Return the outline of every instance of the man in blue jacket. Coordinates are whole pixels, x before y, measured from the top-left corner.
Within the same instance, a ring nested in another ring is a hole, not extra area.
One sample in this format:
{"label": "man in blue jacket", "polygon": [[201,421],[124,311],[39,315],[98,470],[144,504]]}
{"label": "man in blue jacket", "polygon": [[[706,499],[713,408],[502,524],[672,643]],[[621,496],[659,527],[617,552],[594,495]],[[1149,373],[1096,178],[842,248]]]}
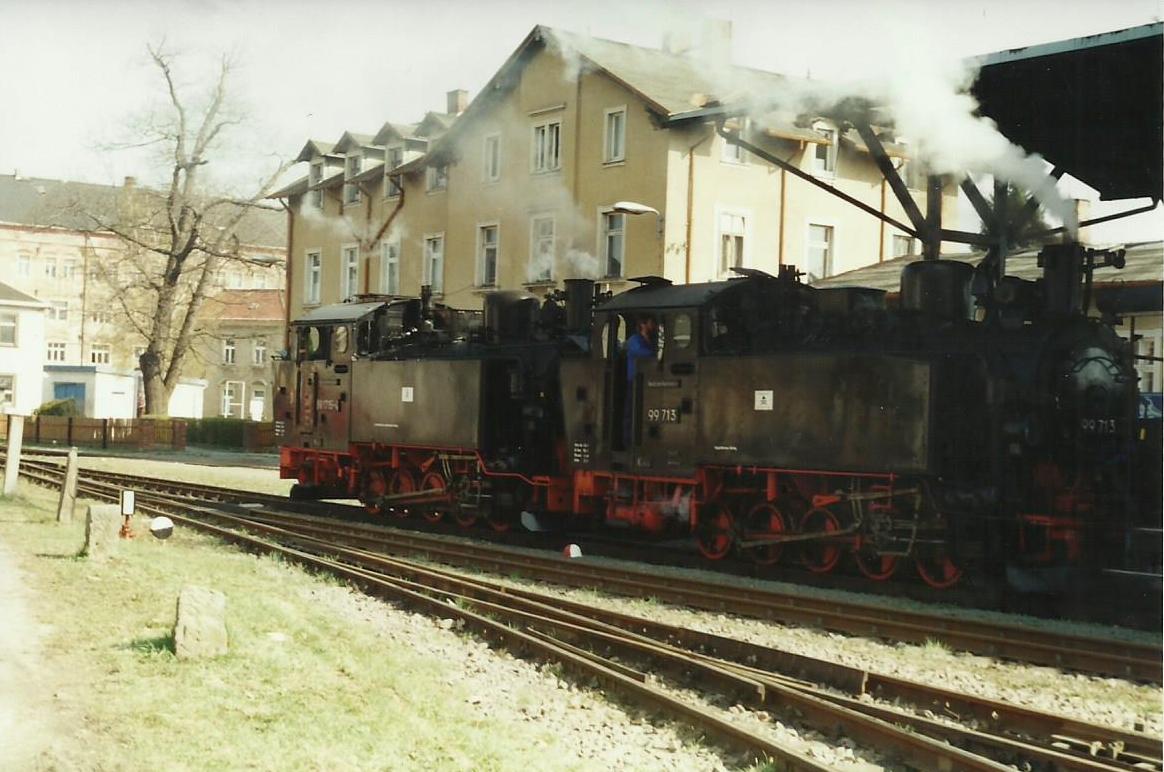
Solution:
{"label": "man in blue jacket", "polygon": [[639,319],[636,332],[626,341],[625,348],[627,360],[627,387],[624,402],[624,447],[630,447],[632,416],[634,401],[634,382],[639,360],[653,359],[657,354],[657,340],[658,326],[654,316],[646,315]]}

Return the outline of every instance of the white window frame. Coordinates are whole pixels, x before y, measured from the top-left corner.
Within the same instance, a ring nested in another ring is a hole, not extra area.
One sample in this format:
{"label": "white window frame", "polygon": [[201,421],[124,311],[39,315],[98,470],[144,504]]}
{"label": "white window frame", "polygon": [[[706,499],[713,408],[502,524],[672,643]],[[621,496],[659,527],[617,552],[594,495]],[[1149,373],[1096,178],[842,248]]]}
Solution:
{"label": "white window frame", "polygon": [[[404,163],[405,151],[403,145],[394,145],[385,148],[384,177],[384,197],[389,199],[398,197],[401,193],[401,186],[398,177],[391,176],[390,172]],[[399,152],[398,158],[394,161],[393,156]]]}
{"label": "white window frame", "polygon": [[[499,287],[500,253],[500,224],[496,221],[478,223],[476,231],[477,259],[477,287]],[[492,281],[488,276],[487,266],[490,259],[489,251],[492,247]],[[486,236],[491,230],[494,238],[492,243],[486,242]]]}
{"label": "white window frame", "polygon": [[[598,253],[601,257],[600,269],[603,278],[611,279],[622,278],[626,275],[626,268],[627,214],[614,212],[608,207],[599,209],[598,246]],[[617,234],[620,238],[619,272],[615,273],[610,272],[611,257],[609,247],[611,234]],[[608,229],[608,217],[618,217],[621,222],[621,228],[616,231]]]}
{"label": "white window frame", "polygon": [[[1146,393],[1153,393],[1162,391],[1161,377],[1164,372],[1160,362],[1152,360],[1135,360],[1135,367],[1139,380],[1139,388]],[[1137,330],[1139,338],[1135,343],[1135,355],[1160,357],[1164,341],[1164,333],[1159,329]]]}
{"label": "white window frame", "polygon": [[482,179],[484,183],[493,183],[499,181],[501,176],[502,161],[501,136],[498,132],[484,135],[482,142],[482,156],[483,160]]}
{"label": "white window frame", "polygon": [[448,164],[433,164],[426,167],[426,193],[434,193],[446,191],[448,187]]}
{"label": "white window frame", "polygon": [[[836,126],[829,123],[817,121],[812,126],[813,130],[821,133],[828,134],[831,140],[830,144],[814,143],[810,162],[812,174],[819,176],[835,177],[837,170],[837,165],[839,152],[840,134]],[[824,159],[820,158],[822,148],[824,152]]]}
{"label": "white window frame", "polygon": [[44,260],[44,276],[47,278],[57,278],[57,259],[54,257],[46,257]]}
{"label": "white window frame", "polygon": [[52,363],[64,363],[67,359],[67,342],[49,341],[46,345],[46,361]]}
{"label": "white window frame", "polygon": [[[242,410],[245,404],[245,381],[229,380],[223,382],[221,393],[220,410],[220,416],[225,417],[243,417]],[[237,401],[232,401],[231,396],[234,391],[233,387],[237,387]],[[237,416],[235,413],[235,408],[237,408]]]}
{"label": "white window frame", "polygon": [[741,146],[735,143],[729,141],[726,137],[721,137],[721,143],[720,160],[724,163],[735,165],[747,165],[747,155],[745,149]]}
{"label": "white window frame", "polygon": [[340,278],[340,297],[341,303],[359,292],[360,280],[360,252],[358,243],[348,243],[341,245]]}
{"label": "white window frame", "polygon": [[109,344],[92,344],[90,347],[90,364],[97,365],[107,365],[111,363],[112,349]]}
{"label": "white window frame", "polygon": [[70,280],[75,278],[78,261],[74,258],[65,258],[61,260],[60,271],[60,278]]}
{"label": "white window frame", "polygon": [[[604,113],[604,122],[603,163],[610,164],[622,162],[626,160],[627,108],[625,104],[620,106],[606,109]],[[612,134],[612,120],[618,115],[617,131]]]}
{"label": "white window frame", "polygon": [[562,120],[561,117],[537,121],[531,126],[530,161],[531,174],[545,174],[560,171],[561,167],[562,147]]}
{"label": "white window frame", "polygon": [[69,315],[69,305],[67,301],[51,301],[52,309],[51,318],[58,321],[68,321]]}
{"label": "white window frame", "polygon": [[[0,346],[5,346],[16,347],[19,343],[19,312],[0,312]],[[11,341],[4,341],[7,330],[11,330]]]}
{"label": "white window frame", "polygon": [[267,363],[267,339],[262,337],[253,339],[252,352],[252,365],[257,366],[265,366]]}
{"label": "white window frame", "polygon": [[227,365],[235,365],[237,362],[237,341],[233,338],[227,338],[223,340],[222,353],[222,364]]}
{"label": "white window frame", "polygon": [[[913,254],[914,244],[914,240],[911,236],[900,234],[892,234],[891,239],[891,249],[892,257],[895,258]],[[904,239],[905,252],[898,252],[898,245]]]}
{"label": "white window frame", "polygon": [[363,157],[361,153],[351,153],[346,156],[344,166],[345,175],[344,198],[344,204],[349,205],[357,203],[361,200],[360,192],[358,184],[349,181],[359,175],[362,171]]}
{"label": "white window frame", "polygon": [[305,251],[304,262],[304,305],[318,305],[320,302],[322,282],[322,251],[318,249]]}
{"label": "white window frame", "polygon": [[[834,221],[819,218],[814,221],[806,221],[805,232],[804,262],[802,269],[806,277],[806,281],[827,278],[835,273],[835,258],[837,253],[838,237],[838,230]],[[814,226],[828,228],[828,232],[831,238],[828,244],[828,250],[823,268],[823,276],[812,276],[809,272],[809,251],[815,243],[812,239],[812,230]]]}
{"label": "white window frame", "polygon": [[20,254],[17,258],[17,275],[23,277],[30,277],[32,272],[32,256],[25,254]]}
{"label": "white window frame", "polygon": [[[15,404],[17,378],[16,374],[6,374],[0,374],[0,405],[11,405]],[[6,379],[8,382],[7,387],[3,384]]]}
{"label": "white window frame", "polygon": [[324,178],[324,163],[322,159],[311,162],[309,169],[309,187],[311,187],[309,201],[310,205],[317,209],[322,209],[323,203],[323,190],[320,186]]}
{"label": "white window frame", "polygon": [[380,280],[379,284],[381,293],[391,295],[400,295],[400,264],[401,242],[398,236],[394,238],[383,240],[381,246]]}
{"label": "white window frame", "polygon": [[[245,417],[253,421],[261,421],[265,413],[267,402],[267,396],[268,390],[266,381],[256,381],[251,384],[249,397],[246,400],[246,413]],[[256,392],[260,393],[260,408],[257,412],[258,417],[256,418],[255,404]]]}
{"label": "white window frame", "polygon": [[742,241],[742,251],[738,258],[738,267],[747,267],[751,266],[752,248],[752,210],[744,208],[716,206],[714,255],[716,259],[716,275],[721,278],[730,278],[737,275],[730,269],[735,266],[726,264],[723,248],[723,238],[725,235],[723,217],[738,218],[742,221],[739,234],[733,229],[732,236],[739,237]]}
{"label": "white window frame", "polygon": [[[554,281],[556,257],[556,215],[552,213],[531,214],[530,221],[530,258],[527,270],[527,278],[529,283],[545,283]],[[549,237],[539,234],[539,223],[550,222]],[[543,262],[543,252],[548,242],[548,265],[544,271],[537,270]]]}
{"label": "white window frame", "polygon": [[[423,234],[423,282],[429,286],[434,295],[443,294],[445,248],[446,248],[444,232]],[[431,249],[434,244],[439,246],[439,250]]]}

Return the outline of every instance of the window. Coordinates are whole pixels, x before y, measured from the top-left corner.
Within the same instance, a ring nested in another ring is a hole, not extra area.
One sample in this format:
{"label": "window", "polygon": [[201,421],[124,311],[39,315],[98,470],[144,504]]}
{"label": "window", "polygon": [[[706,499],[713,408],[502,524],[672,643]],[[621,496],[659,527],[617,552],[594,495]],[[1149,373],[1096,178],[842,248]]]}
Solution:
{"label": "window", "polygon": [[358,246],[350,245],[342,247],[342,263],[340,281],[340,295],[342,301],[359,292],[359,251]]}
{"label": "window", "polygon": [[556,120],[535,124],[532,129],[531,158],[531,171],[535,173],[541,173],[553,171],[560,169],[561,136],[561,120]]}
{"label": "window", "polygon": [[317,209],[321,209],[323,201],[323,189],[319,187],[323,180],[323,165],[322,161],[316,161],[311,164],[309,169],[310,205]]}
{"label": "window", "polygon": [[[1135,363],[1136,369],[1139,376],[1139,388],[1142,393],[1157,392],[1161,390],[1161,363],[1152,359],[1138,359]],[[1135,352],[1138,356],[1158,358],[1161,354],[1161,345],[1162,335],[1160,330],[1144,332],[1135,345]]]}
{"label": "window", "polygon": [[692,320],[690,315],[685,313],[679,313],[672,318],[672,341],[676,348],[683,349],[688,348],[691,342],[692,332]]}
{"label": "window", "polygon": [[252,364],[258,366],[266,365],[267,359],[267,342],[265,338],[254,339],[252,351]]}
{"label": "window", "polygon": [[815,131],[824,136],[824,141],[815,143],[812,158],[812,169],[815,173],[830,174],[835,174],[837,158],[837,130],[820,124],[814,126]]}
{"label": "window", "polygon": [[266,392],[266,385],[261,383],[252,384],[251,391],[251,397],[249,403],[249,414],[250,420],[258,422],[263,420],[264,415]]}
{"label": "window", "polygon": [[497,271],[499,246],[498,225],[487,225],[478,227],[478,237],[477,241],[478,253],[478,278],[479,286],[495,286],[497,282]]}
{"label": "window", "polygon": [[222,360],[223,364],[232,365],[236,363],[237,353],[237,345],[235,339],[226,339],[223,341]]}
{"label": "window", "polygon": [[424,280],[434,294],[443,292],[443,264],[444,252],[443,235],[425,237],[425,245],[423,275]]}
{"label": "window", "polygon": [[609,163],[625,160],[625,143],[626,111],[625,107],[605,110],[604,162]]}
{"label": "window", "polygon": [[623,272],[624,250],[625,215],[620,213],[606,212],[602,214],[602,247],[605,260],[605,276],[610,277],[621,277]]}
{"label": "window", "polygon": [[447,189],[448,179],[448,167],[444,164],[435,164],[426,168],[426,191],[431,192],[442,191]]}
{"label": "window", "polygon": [[733,268],[744,266],[745,248],[746,218],[742,215],[727,213],[719,214],[719,238],[718,242],[719,258],[719,276],[730,276]]}
{"label": "window", "polygon": [[64,259],[61,263],[61,278],[72,280],[76,275],[77,259]]}
{"label": "window", "polygon": [[15,401],[15,375],[0,375],[0,406],[14,405]]}
{"label": "window", "polygon": [[400,292],[399,281],[400,245],[399,239],[381,242],[380,291],[385,294],[396,295]]}
{"label": "window", "polygon": [[805,272],[807,281],[811,282],[832,275],[832,258],[834,239],[834,230],[833,226],[810,224],[808,228],[808,239],[807,243]]}
{"label": "window", "polygon": [[90,350],[90,363],[96,365],[109,365],[111,356],[111,346],[107,344],[93,344]]}
{"label": "window", "polygon": [[242,412],[242,403],[245,384],[239,381],[225,381],[222,389],[221,412],[221,417],[243,417]]}
{"label": "window", "polygon": [[20,254],[17,259],[17,272],[20,277],[29,277],[31,274],[31,267],[32,259],[30,255]]}
{"label": "window", "polygon": [[66,353],[67,347],[65,342],[49,342],[47,345],[47,361],[60,363],[66,361]]}
{"label": "window", "polygon": [[528,271],[528,282],[543,282],[552,281],[555,258],[555,217],[551,215],[541,215],[531,218],[531,230],[530,263]]}
{"label": "window", "polygon": [[44,265],[44,276],[50,278],[55,278],[57,275],[57,262],[55,258],[45,258]]}
{"label": "window", "polygon": [[344,200],[345,204],[357,203],[360,199],[360,193],[358,185],[350,180],[355,177],[361,172],[362,166],[362,157],[358,154],[348,155],[345,164],[345,178],[348,182],[345,183],[344,192]]}
{"label": "window", "polygon": [[746,160],[745,152],[741,146],[724,138],[721,151],[721,160],[728,163],[743,164]]}
{"label": "window", "polygon": [[402,165],[404,153],[403,148],[399,147],[392,147],[387,149],[386,153],[385,168],[385,196],[389,198],[400,196],[401,190],[398,177],[389,176],[389,172]]}
{"label": "window", "polygon": [[52,307],[49,316],[50,319],[54,319],[60,321],[68,321],[68,301],[52,301],[51,304]]}
{"label": "window", "polygon": [[306,253],[304,289],[304,304],[318,304],[320,300],[321,280],[321,255],[319,251]]}
{"label": "window", "polygon": [[912,254],[913,250],[913,240],[910,236],[897,235],[893,235],[892,246],[892,257],[899,257]]}
{"label": "window", "polygon": [[99,324],[107,324],[112,322],[113,314],[111,310],[106,308],[93,311],[90,316],[92,322]]}
{"label": "window", "polygon": [[501,172],[501,148],[500,135],[493,134],[484,137],[483,160],[483,178],[485,182],[494,182],[499,180]]}
{"label": "window", "polygon": [[0,312],[0,345],[11,346],[17,345],[17,314],[14,312]]}

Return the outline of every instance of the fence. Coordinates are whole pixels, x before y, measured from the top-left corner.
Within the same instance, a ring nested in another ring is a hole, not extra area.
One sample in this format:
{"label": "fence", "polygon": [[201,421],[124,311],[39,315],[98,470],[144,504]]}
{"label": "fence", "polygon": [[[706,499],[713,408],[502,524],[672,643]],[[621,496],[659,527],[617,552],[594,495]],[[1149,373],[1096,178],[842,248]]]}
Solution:
{"label": "fence", "polygon": [[[185,450],[187,443],[187,426],[185,421],[174,419],[98,419],[78,417],[48,416],[25,417],[24,441],[34,444],[56,444],[106,448],[131,448],[140,449],[161,447],[177,450]],[[1,436],[6,440],[8,433],[8,421],[0,421]]]}

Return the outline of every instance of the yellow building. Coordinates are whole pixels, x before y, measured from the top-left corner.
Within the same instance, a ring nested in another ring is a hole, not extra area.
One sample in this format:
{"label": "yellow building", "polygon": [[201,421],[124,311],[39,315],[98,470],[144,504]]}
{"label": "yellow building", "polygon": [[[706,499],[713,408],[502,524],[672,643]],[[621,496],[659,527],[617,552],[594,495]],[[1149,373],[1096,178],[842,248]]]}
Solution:
{"label": "yellow building", "polygon": [[[592,39],[537,26],[469,105],[464,91],[449,92],[446,114],[429,113],[417,126],[386,125],[374,136],[345,133],[335,145],[309,141],[298,158],[309,165],[309,175],[275,195],[288,200],[290,224],[288,306],[292,317],[317,304],[337,302],[359,293],[416,294],[424,283],[451,306],[479,307],[482,293],[499,288],[544,291],[571,277],[597,278],[616,291],[630,287],[629,278],[656,274],[676,282],[701,282],[731,276],[733,266],[775,271],[789,263],[816,279],[917,250],[907,235],[723,139],[708,105],[745,92],[763,107],[741,117],[745,137],[818,179],[903,222],[908,222],[862,142],[827,120],[806,114],[781,122],[770,115],[789,82],[784,76],[736,67],[716,67],[698,56]],[[950,188],[943,197],[944,220],[953,221],[957,199]],[[885,143],[896,164],[904,164],[902,147]]]}

